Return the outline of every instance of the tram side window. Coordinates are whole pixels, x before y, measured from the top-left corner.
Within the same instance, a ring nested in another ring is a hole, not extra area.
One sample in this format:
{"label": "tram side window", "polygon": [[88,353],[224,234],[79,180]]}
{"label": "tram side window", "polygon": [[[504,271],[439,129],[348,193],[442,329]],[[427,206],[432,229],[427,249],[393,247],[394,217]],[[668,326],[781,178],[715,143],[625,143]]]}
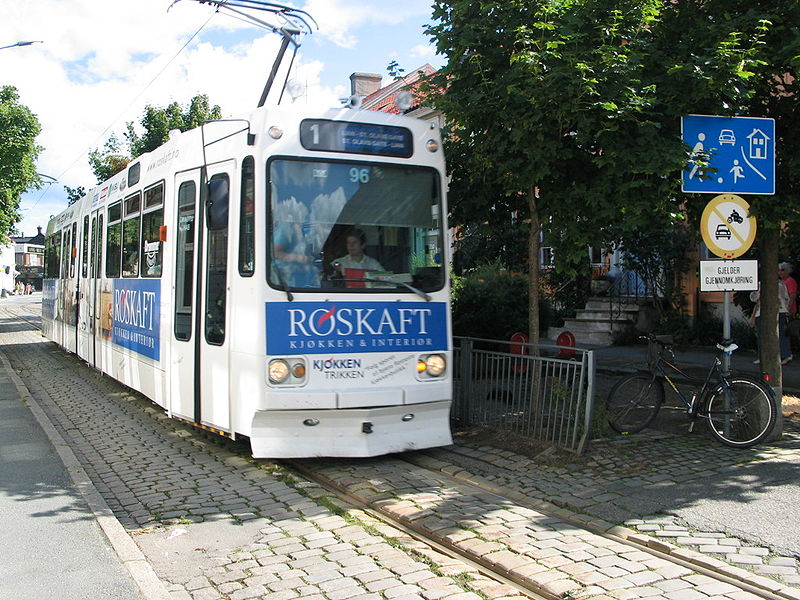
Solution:
{"label": "tram side window", "polygon": [[82,259],[81,269],[82,273],[82,277],[86,278],[88,274],[89,235],[89,217],[87,214],[84,218],[83,226]]}
{"label": "tram side window", "polygon": [[46,238],[45,251],[45,277],[51,279],[58,278],[60,269],[61,232],[52,234]]}
{"label": "tram side window", "polygon": [[164,186],[163,182],[144,191],[144,213],[142,217],[142,230],[141,253],[143,260],[142,265],[143,269],[142,276],[147,277],[160,277],[162,273],[163,247],[160,237],[163,220],[163,208]]}
{"label": "tram side window", "polygon": [[125,199],[124,204],[124,217],[122,231],[122,277],[138,277],[139,273],[140,255],[139,256],[140,244],[140,222],[141,194],[138,192]]}
{"label": "tram side window", "polygon": [[63,232],[61,252],[63,259],[61,262],[60,278],[65,279],[68,275],[70,259],[69,256],[70,252],[69,251],[71,247],[70,232],[69,228],[66,228]]}
{"label": "tram side window", "polygon": [[254,198],[255,188],[254,173],[255,173],[253,156],[249,156],[243,160],[241,178],[240,236],[239,241],[239,274],[246,277],[254,275],[255,261],[255,227],[254,218],[255,210]]}
{"label": "tram side window", "polygon": [[91,246],[91,253],[92,261],[91,259],[90,269],[89,273],[91,278],[95,278],[97,276],[96,265],[96,258],[98,250],[97,241],[97,218],[93,217],[91,221],[91,230],[90,234]]}
{"label": "tram side window", "polygon": [[102,214],[100,214],[98,220],[97,236],[96,240],[97,248],[97,252],[94,261],[93,269],[95,270],[95,276],[99,278],[102,274],[103,256],[103,251],[102,234],[104,226],[104,218]]}
{"label": "tram side window", "polygon": [[106,235],[106,276],[109,278],[120,278],[121,252],[122,215],[121,204],[122,203],[118,202],[108,207],[108,225]]}
{"label": "tram side window", "polygon": [[176,288],[174,331],[175,339],[188,342],[191,338],[192,322],[194,256],[195,209],[196,186],[193,181],[182,182],[179,188],[178,199],[176,246]]}
{"label": "tram side window", "polygon": [[[226,223],[225,229],[208,229],[208,238],[207,253],[208,251],[206,278],[207,284],[206,295],[205,332],[206,340],[209,344],[222,345],[225,339],[226,289],[226,277],[228,228]],[[229,179],[227,174],[217,174],[212,177],[210,181],[223,180],[229,190]]]}
{"label": "tram side window", "polygon": [[70,264],[69,277],[74,279],[78,254],[77,249],[78,242],[77,231],[77,223],[73,223],[71,230]]}

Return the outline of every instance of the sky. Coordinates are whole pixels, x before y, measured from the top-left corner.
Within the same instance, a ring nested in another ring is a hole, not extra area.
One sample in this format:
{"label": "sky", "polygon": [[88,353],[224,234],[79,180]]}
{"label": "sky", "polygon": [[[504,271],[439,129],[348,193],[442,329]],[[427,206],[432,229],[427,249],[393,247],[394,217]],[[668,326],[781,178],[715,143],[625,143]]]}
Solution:
{"label": "sky", "polygon": [[[240,115],[256,107],[280,42],[279,36],[196,0],[54,0],[0,0],[0,47],[31,40],[42,41],[31,45],[0,49],[0,85],[16,86],[22,103],[36,114],[43,128],[36,142],[43,147],[36,169],[51,184],[23,195],[20,207],[22,219],[15,227],[26,236],[35,235],[37,226],[46,227],[49,217],[67,206],[64,186],[91,188],[96,182],[87,162],[88,151],[102,147],[112,133],[121,138],[127,122],[138,123],[146,105],[165,106],[174,100],[185,106],[195,94],[207,94],[212,104],[220,105],[224,117]],[[422,27],[431,22],[431,0],[296,0],[290,4],[309,13],[319,26],[303,38],[289,78],[305,93],[294,102],[338,106],[350,93],[350,75],[356,71],[383,74],[385,86],[390,82],[386,67],[394,60],[409,73],[426,63],[443,66]],[[267,22],[279,24],[272,14],[257,11],[250,13]],[[287,95],[283,103],[293,102]]]}

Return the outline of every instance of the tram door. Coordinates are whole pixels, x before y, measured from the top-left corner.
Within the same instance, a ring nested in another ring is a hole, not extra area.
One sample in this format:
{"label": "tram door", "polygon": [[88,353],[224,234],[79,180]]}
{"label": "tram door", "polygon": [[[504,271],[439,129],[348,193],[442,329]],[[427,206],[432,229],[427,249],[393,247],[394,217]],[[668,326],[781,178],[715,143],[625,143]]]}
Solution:
{"label": "tram door", "polygon": [[170,389],[169,405],[172,414],[191,420],[195,420],[195,367],[195,320],[194,307],[196,295],[195,287],[197,230],[196,223],[200,181],[199,171],[177,174],[175,188],[177,195],[176,204],[175,243],[175,279],[174,284],[172,330],[169,334],[171,340],[169,373]]}
{"label": "tram door", "polygon": [[91,282],[89,278],[90,268],[90,253],[93,249],[90,242],[90,215],[85,215],[81,223],[80,229],[79,270],[77,285],[77,352],[79,356],[92,365],[91,352],[93,345],[93,328]]}
{"label": "tram door", "polygon": [[228,294],[227,267],[228,240],[227,211],[204,210],[204,203],[222,208],[230,192],[230,175],[219,164],[209,168],[207,188],[201,193],[200,171],[187,172],[176,175],[177,207],[175,270],[175,290],[173,306],[173,331],[171,336],[170,405],[173,414],[193,421],[225,430],[230,428],[229,392],[229,341],[226,334]]}
{"label": "tram door", "polygon": [[90,253],[89,276],[87,283],[86,301],[90,319],[89,325],[90,343],[88,362],[98,370],[102,370],[101,358],[103,354],[101,350],[101,297],[101,291],[100,280],[102,276],[104,218],[101,210],[97,210],[91,213],[90,240]]}

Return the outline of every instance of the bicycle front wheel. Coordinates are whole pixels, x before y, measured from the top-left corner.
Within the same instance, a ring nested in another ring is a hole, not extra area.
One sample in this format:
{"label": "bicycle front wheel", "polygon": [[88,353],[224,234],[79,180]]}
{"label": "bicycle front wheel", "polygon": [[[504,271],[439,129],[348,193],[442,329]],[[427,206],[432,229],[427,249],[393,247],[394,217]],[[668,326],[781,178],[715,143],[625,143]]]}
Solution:
{"label": "bicycle front wheel", "polygon": [[635,374],[622,379],[612,388],[606,401],[606,412],[609,425],[617,432],[627,434],[639,432],[650,424],[656,416],[664,399],[664,391],[661,382],[649,375],[641,374]]}
{"label": "bicycle front wheel", "polygon": [[757,444],[768,436],[777,422],[777,404],[771,390],[758,380],[742,376],[736,376],[728,379],[728,385],[721,383],[709,394],[706,407],[709,428],[713,436],[723,443],[735,447],[746,448]]}

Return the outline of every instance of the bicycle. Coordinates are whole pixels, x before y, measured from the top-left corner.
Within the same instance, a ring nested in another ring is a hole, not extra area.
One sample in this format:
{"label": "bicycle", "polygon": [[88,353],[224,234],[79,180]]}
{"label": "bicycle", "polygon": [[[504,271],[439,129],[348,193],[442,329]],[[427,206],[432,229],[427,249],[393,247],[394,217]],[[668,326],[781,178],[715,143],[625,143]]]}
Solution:
{"label": "bicycle", "polygon": [[674,352],[671,341],[650,335],[641,337],[648,342],[648,370],[625,377],[612,388],[606,401],[608,423],[616,431],[623,434],[632,434],[640,431],[652,423],[664,401],[665,394],[663,382],[667,382],[686,407],[686,412],[691,421],[689,431],[691,432],[697,419],[706,419],[710,432],[721,442],[733,447],[746,448],[757,444],[769,436],[777,421],[777,403],[772,389],[764,382],[750,375],[723,373],[721,355],[731,353],[739,347],[729,340],[717,345],[718,352],[700,388],[694,390],[690,398],[681,392],[664,367],[669,368],[680,376],[680,381],[696,384],[700,382],[699,378],[689,376],[674,364]]}

